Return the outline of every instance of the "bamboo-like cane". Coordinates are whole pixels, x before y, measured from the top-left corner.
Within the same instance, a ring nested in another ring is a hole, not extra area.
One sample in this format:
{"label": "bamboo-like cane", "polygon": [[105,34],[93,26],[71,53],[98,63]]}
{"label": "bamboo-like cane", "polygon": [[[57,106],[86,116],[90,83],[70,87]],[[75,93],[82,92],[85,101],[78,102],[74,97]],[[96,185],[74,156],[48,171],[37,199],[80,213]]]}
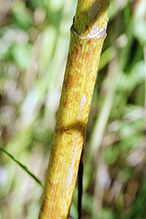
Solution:
{"label": "bamboo-like cane", "polygon": [[61,97],[60,103],[58,111],[57,120],[52,145],[50,158],[47,173],[39,215],[39,219],[67,219],[69,214],[73,193],[77,176],[79,163],[84,139],[86,126],[88,118],[96,77],[102,46],[106,35],[106,31],[108,20],[108,12],[109,0],[79,0],[78,2],[73,24],[71,28],[71,35],[69,51]]}

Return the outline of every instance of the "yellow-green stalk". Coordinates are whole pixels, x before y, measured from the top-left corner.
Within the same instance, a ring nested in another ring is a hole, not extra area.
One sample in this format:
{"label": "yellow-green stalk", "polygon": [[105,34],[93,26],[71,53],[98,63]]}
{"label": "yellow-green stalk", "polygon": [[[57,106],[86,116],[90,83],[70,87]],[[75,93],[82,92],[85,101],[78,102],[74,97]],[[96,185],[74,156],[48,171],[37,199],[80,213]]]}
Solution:
{"label": "yellow-green stalk", "polygon": [[50,158],[46,178],[40,210],[39,219],[67,219],[69,214],[73,193],[77,176],[79,163],[84,139],[85,133],[94,87],[102,46],[106,35],[106,31],[108,20],[108,14],[109,0],[79,0],[78,2],[73,24],[71,28],[71,35],[69,51],[63,85],[60,103],[58,111],[57,120],[52,145]]}

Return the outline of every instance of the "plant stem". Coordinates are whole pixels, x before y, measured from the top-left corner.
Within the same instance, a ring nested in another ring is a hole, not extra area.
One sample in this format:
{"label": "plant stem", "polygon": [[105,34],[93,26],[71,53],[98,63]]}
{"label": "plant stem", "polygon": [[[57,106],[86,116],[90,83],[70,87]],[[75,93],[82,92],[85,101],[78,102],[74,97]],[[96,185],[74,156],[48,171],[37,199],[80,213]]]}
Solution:
{"label": "plant stem", "polygon": [[71,35],[69,51],[61,97],[60,103],[58,111],[57,120],[52,145],[50,158],[47,173],[43,194],[39,217],[39,219],[45,219],[49,218],[54,219],[67,219],[69,214],[73,193],[77,176],[79,163],[83,145],[86,127],[91,103],[92,96],[94,88],[99,60],[103,43],[106,36],[106,30],[108,19],[108,10],[109,0],[79,0],[77,6],[76,13],[71,31]]}

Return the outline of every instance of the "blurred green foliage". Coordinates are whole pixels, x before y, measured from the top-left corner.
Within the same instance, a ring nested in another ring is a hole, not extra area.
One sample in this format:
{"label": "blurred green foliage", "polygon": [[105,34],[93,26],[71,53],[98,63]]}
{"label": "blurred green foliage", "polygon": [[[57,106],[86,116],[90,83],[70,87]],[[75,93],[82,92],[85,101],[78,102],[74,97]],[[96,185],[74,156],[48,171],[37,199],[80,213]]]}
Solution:
{"label": "blurred green foliage", "polygon": [[[111,0],[110,5],[109,22],[106,40],[103,49],[88,123],[86,141],[84,176],[84,186],[82,218],[111,219],[144,219],[146,204],[145,186],[146,132],[146,98],[145,94],[146,78],[146,12],[144,0]],[[69,31],[75,11],[76,0],[45,0],[41,1],[37,0],[12,0],[8,1],[0,0],[0,7],[0,127],[0,146],[22,163],[43,182],[44,182],[56,117],[56,112],[58,107],[66,60],[69,41]],[[25,172],[4,153],[0,151],[0,219],[14,218],[25,219],[37,218],[39,210],[42,188]],[[77,189],[76,187],[70,214],[77,219]]]}

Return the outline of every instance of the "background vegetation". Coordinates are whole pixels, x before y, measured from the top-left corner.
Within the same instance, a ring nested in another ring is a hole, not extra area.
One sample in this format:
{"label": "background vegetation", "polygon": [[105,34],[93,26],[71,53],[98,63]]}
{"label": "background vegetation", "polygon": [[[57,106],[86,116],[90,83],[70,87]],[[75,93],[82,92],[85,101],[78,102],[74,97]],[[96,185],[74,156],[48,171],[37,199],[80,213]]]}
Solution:
{"label": "background vegetation", "polygon": [[[145,0],[112,0],[110,4],[109,25],[101,59],[87,129],[85,156],[84,179],[83,211],[82,218],[87,219],[91,218],[112,219],[118,218],[129,219],[142,219],[146,213],[146,143],[146,99],[145,95],[146,65],[146,17]],[[69,42],[69,30],[71,26],[76,4],[76,0],[45,0],[41,1],[37,0],[11,1],[0,0],[0,138],[0,146],[15,157],[43,182],[44,181],[55,123],[57,109],[59,101]],[[28,219],[37,218],[42,192],[42,187],[1,150],[0,155],[0,219]],[[71,211],[71,215],[77,219],[77,189],[75,189]]]}

